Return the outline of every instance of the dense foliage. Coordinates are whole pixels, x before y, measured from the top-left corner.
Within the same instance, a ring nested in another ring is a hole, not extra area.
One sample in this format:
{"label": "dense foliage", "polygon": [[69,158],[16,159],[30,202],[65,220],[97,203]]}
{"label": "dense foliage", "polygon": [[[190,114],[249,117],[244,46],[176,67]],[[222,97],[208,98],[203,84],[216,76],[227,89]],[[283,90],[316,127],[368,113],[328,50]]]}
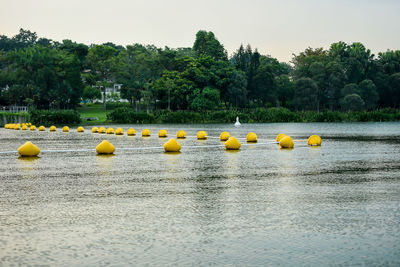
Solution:
{"label": "dense foliage", "polygon": [[241,122],[248,123],[287,122],[371,122],[394,121],[400,120],[400,111],[392,109],[386,109],[371,111],[354,111],[350,112],[332,111],[327,110],[319,112],[315,111],[291,111],[286,108],[258,108],[239,110],[221,110],[197,112],[195,111],[177,111],[159,110],[149,114],[145,112],[135,112],[132,108],[117,108],[107,115],[108,120],[118,123],[131,123],[135,124],[154,123],[219,123],[234,122],[236,117],[239,116]]}
{"label": "dense foliage", "polygon": [[[260,54],[257,50],[241,45],[229,58],[225,49],[212,32],[198,31],[192,48],[164,49],[149,45],[133,44],[125,47],[109,43],[88,46],[65,40],[60,43],[44,38],[38,38],[36,33],[21,29],[19,34],[13,37],[0,36],[0,105],[27,105],[37,109],[56,109],[75,108],[80,101],[92,102],[103,97],[105,102],[108,96],[114,101],[118,101],[120,97],[127,100],[136,112],[158,112],[162,110],[206,112],[220,110],[284,107],[292,111],[371,111],[384,108],[400,108],[400,51],[387,51],[374,55],[360,43],[349,44],[342,42],[333,43],[327,50],[320,48],[309,48],[293,57],[291,64],[280,62],[270,56]],[[104,88],[111,86],[115,83],[121,84],[121,96],[113,94],[106,96]]]}
{"label": "dense foliage", "polygon": [[30,110],[29,113],[30,117],[30,121],[34,124],[39,125],[44,125],[48,126],[53,125],[64,125],[79,124],[81,121],[80,115],[77,111],[73,110]]}
{"label": "dense foliage", "polygon": [[30,115],[29,117],[29,113],[25,112],[14,113],[8,112],[1,112],[0,115],[0,125],[2,126],[8,123],[23,123],[29,121]]}

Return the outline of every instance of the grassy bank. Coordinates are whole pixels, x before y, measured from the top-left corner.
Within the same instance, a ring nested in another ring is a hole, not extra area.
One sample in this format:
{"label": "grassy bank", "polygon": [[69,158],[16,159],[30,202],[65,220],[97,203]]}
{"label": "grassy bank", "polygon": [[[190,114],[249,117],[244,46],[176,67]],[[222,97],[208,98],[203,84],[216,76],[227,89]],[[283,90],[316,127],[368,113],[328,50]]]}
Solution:
{"label": "grassy bank", "polygon": [[[96,105],[86,106],[87,105],[80,107],[76,110],[79,112],[81,118],[82,124],[89,125],[99,124],[103,124],[107,122],[107,115],[112,111],[110,110],[104,111],[101,105]],[[96,119],[97,117],[97,120],[90,120],[89,122],[88,118],[91,119]]]}

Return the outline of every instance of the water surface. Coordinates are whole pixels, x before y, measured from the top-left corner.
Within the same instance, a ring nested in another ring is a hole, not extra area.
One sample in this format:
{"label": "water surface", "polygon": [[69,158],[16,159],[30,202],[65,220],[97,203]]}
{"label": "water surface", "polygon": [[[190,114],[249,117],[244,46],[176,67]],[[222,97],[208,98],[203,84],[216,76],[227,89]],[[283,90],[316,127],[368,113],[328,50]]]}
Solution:
{"label": "water surface", "polygon": [[[288,124],[245,124],[238,129],[229,124],[193,125],[133,125],[138,133],[147,126],[154,134],[149,138],[92,134],[88,131],[80,134],[74,128],[68,133],[31,132],[0,129],[0,151],[15,150],[26,141],[32,141],[43,150],[92,149],[105,138],[118,147],[114,156],[98,156],[93,152],[41,153],[38,159],[19,159],[16,154],[0,154],[0,265],[59,265],[63,266],[146,265],[312,265],[384,265],[399,266],[400,259],[400,123],[315,123],[303,124],[292,123]],[[125,147],[160,147],[168,140],[157,138],[157,131],[164,127],[173,137],[180,128],[186,130],[189,136],[194,136],[198,130],[206,130],[210,136],[218,136],[223,131],[228,131],[234,136],[242,138],[250,131],[256,132],[262,143],[274,139],[279,132],[290,135],[296,140],[303,140],[315,133],[323,138],[323,147],[309,148],[304,141],[296,141],[294,150],[280,150],[276,144],[245,146],[238,152],[227,152],[221,147],[185,148],[185,146],[205,146],[222,144],[217,138],[199,141],[192,137],[179,142],[183,145],[182,154],[164,154],[161,149],[137,150],[117,150]],[[123,125],[125,132],[130,126]]]}

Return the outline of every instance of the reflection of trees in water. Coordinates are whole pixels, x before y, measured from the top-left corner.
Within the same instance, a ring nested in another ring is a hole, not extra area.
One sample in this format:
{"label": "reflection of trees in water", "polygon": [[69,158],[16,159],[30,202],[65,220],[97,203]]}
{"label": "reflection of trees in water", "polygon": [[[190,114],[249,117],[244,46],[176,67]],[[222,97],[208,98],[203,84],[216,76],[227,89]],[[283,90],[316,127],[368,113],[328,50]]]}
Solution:
{"label": "reflection of trees in water", "polygon": [[37,173],[36,172],[38,171],[39,167],[38,168],[39,157],[19,157],[18,160],[18,165],[20,172],[20,177],[23,179],[34,179]]}
{"label": "reflection of trees in water", "polygon": [[238,166],[239,162],[238,158],[239,156],[240,150],[226,150],[224,154],[225,158],[226,173],[226,177],[230,179],[238,179],[238,170],[241,168]]}
{"label": "reflection of trees in water", "polygon": [[296,171],[296,167],[294,153],[295,153],[294,149],[283,149],[279,148],[279,145],[277,145],[277,153],[274,153],[273,157],[270,159],[273,160],[277,166],[277,171],[278,175],[282,178],[287,178],[289,179],[294,177]]}
{"label": "reflection of trees in water", "polygon": [[12,188],[12,191],[15,191],[15,195],[12,197],[16,197],[16,202],[21,201],[26,201],[30,203],[34,203],[40,198],[41,194],[41,185],[37,182],[40,177],[39,168],[39,161],[40,161],[39,157],[19,157],[17,161],[17,169],[16,171],[19,181],[12,184],[18,188],[18,190],[14,190],[17,188]]}
{"label": "reflection of trees in water", "polygon": [[172,182],[175,181],[177,181],[177,174],[180,173],[181,169],[180,171],[181,165],[180,167],[180,160],[181,152],[164,152],[165,164],[164,168],[166,171],[168,176],[167,179]]}
{"label": "reflection of trees in water", "polygon": [[190,213],[191,219],[194,229],[198,234],[199,242],[207,242],[213,238],[213,234],[219,233],[230,226],[231,222],[232,214],[239,212],[231,204],[236,202],[237,183],[239,183],[238,176],[238,172],[240,172],[239,159],[240,152],[226,152],[222,151],[223,148],[213,149],[195,150],[196,155],[191,162],[190,177],[191,186],[194,190],[190,197],[193,199],[188,203],[188,207],[191,208]]}
{"label": "reflection of trees in water", "polygon": [[112,169],[113,164],[115,155],[111,154],[112,155],[96,155],[96,163],[97,175],[100,176],[110,176],[112,173],[111,169]]}

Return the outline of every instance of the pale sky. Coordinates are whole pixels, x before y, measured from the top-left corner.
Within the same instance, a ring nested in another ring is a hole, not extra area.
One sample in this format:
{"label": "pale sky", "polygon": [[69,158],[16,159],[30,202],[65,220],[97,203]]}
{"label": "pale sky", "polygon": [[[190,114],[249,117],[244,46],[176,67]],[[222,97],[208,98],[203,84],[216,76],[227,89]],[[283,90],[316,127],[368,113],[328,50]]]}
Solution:
{"label": "pale sky", "polygon": [[64,39],[69,39],[89,45],[93,43],[99,44],[110,41],[116,44],[126,45],[136,43],[153,44],[159,47],[168,46],[172,48],[193,46],[197,30],[212,31],[231,55],[242,43],[257,48],[261,54],[268,54],[282,61],[290,61],[293,53],[298,53],[309,47],[321,47],[328,48],[331,43],[339,41],[352,42],[361,42],[374,53],[383,51],[400,49],[400,0],[280,0],[249,0],[245,1],[223,0],[107,0],[0,0],[0,34],[12,37],[22,28],[37,32],[38,36],[60,41]]}

